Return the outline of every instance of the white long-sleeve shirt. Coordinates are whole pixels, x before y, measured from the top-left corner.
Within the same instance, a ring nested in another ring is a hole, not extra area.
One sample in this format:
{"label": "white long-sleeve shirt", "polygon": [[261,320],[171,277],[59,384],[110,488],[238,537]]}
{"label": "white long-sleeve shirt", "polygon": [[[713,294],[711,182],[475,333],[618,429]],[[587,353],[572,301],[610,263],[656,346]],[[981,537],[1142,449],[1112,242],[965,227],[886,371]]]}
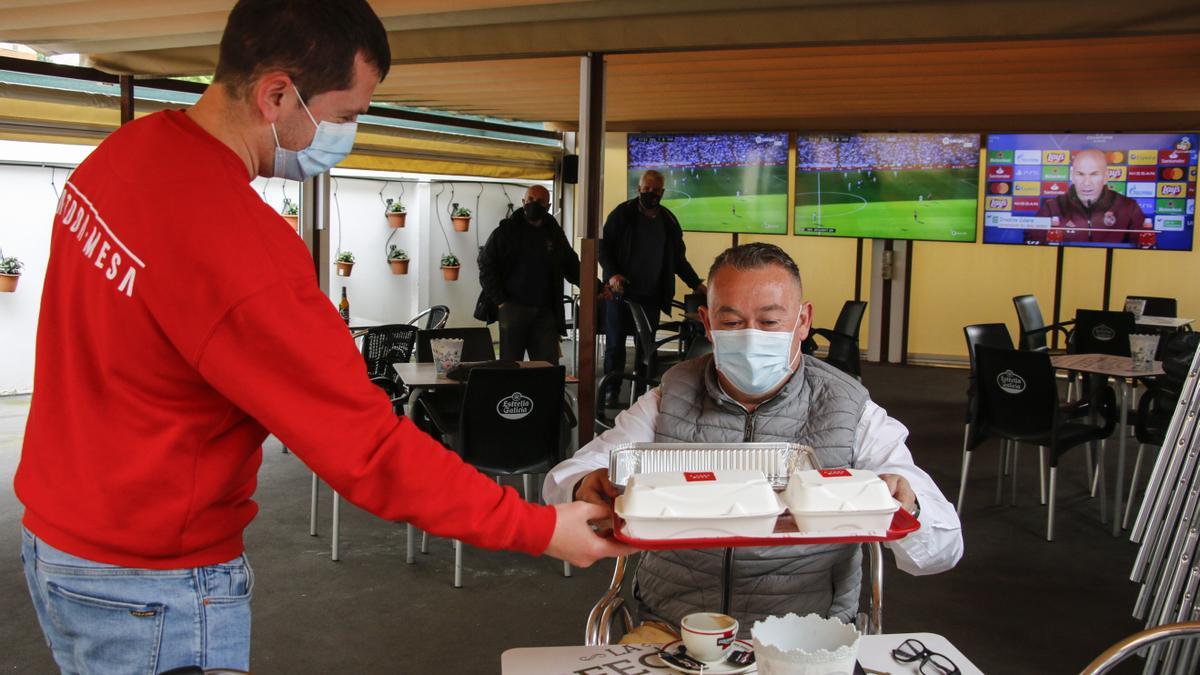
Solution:
{"label": "white long-sleeve shirt", "polygon": [[[856,429],[852,467],[880,473],[896,474],[906,479],[916,495],[920,506],[920,530],[900,540],[886,543],[893,551],[900,569],[912,575],[932,574],[948,570],[958,562],[963,552],[961,525],[956,512],[927,473],[915,466],[911,453],[905,444],[908,432],[906,427],[873,402],[867,401]],[[660,401],[659,389],[655,388],[616,418],[614,427],[588,443],[571,458],[557,465],[546,477],[543,494],[549,503],[565,503],[573,500],[573,490],[578,481],[596,469],[608,469],[610,452],[623,443],[654,442]]]}

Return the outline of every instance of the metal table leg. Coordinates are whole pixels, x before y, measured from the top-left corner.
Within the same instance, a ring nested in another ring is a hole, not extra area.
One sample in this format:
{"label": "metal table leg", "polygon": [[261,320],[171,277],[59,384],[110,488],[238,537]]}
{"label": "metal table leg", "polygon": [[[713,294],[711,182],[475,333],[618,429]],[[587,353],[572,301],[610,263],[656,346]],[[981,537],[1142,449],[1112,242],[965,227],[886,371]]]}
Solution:
{"label": "metal table leg", "polygon": [[1124,469],[1126,453],[1128,405],[1131,397],[1131,386],[1128,379],[1121,378],[1119,404],[1119,423],[1118,430],[1119,436],[1114,488],[1113,517],[1113,536],[1119,536],[1122,528],[1122,501],[1124,474]]}

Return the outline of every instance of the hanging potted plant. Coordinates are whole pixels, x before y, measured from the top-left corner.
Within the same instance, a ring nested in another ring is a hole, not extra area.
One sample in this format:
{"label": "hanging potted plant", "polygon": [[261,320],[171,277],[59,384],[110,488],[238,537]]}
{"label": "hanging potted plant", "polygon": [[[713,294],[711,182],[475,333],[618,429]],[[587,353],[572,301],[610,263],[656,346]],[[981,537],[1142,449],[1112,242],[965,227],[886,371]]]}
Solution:
{"label": "hanging potted plant", "polygon": [[406,221],[406,207],[398,200],[389,199],[386,200],[386,208],[385,213],[389,226],[393,228],[401,228],[405,227]]}
{"label": "hanging potted plant", "polygon": [[285,196],[280,213],[283,218],[289,222],[294,230],[298,227],[299,208],[297,203]]}
{"label": "hanging potted plant", "polygon": [[409,259],[407,253],[396,245],[391,245],[387,258],[393,275],[405,275],[408,273]]}
{"label": "hanging potted plant", "polygon": [[337,277],[350,277],[355,261],[354,253],[348,251],[343,251],[338,253],[336,260]]}
{"label": "hanging potted plant", "polygon": [[442,256],[441,261],[441,267],[445,281],[454,281],[459,279],[460,263],[458,258],[452,253],[447,253]]}
{"label": "hanging potted plant", "polygon": [[5,257],[0,253],[0,292],[15,292],[23,264],[15,257]]}
{"label": "hanging potted plant", "polygon": [[455,231],[460,232],[467,232],[469,229],[471,216],[471,212],[469,209],[455,205],[451,217],[453,225]]}

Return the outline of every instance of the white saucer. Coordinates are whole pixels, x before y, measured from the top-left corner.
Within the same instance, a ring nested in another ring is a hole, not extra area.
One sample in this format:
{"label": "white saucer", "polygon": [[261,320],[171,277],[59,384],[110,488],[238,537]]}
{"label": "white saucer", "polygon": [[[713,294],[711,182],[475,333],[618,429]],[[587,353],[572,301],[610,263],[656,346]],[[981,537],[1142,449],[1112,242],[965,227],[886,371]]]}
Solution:
{"label": "white saucer", "polygon": [[[757,664],[753,663],[745,666],[736,665],[723,660],[718,662],[706,663],[702,670],[689,669],[676,666],[660,660],[662,664],[677,672],[686,673],[690,675],[735,675],[745,673],[755,673]],[[740,648],[741,651],[753,651],[751,643],[745,640],[735,640],[735,648]],[[683,644],[682,640],[677,640],[661,647],[663,651],[672,652],[679,646]]]}

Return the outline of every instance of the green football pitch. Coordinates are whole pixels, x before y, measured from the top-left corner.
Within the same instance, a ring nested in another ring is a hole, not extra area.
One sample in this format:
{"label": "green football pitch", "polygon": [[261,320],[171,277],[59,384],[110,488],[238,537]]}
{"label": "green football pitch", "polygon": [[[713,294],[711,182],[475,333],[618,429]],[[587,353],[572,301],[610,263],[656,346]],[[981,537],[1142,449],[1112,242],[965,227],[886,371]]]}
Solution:
{"label": "green football pitch", "polygon": [[678,194],[667,191],[662,203],[676,215],[684,231],[757,233],[770,234],[786,234],[787,194],[773,194],[742,197],[727,196],[723,197],[674,197]]}
{"label": "green football pitch", "polygon": [[977,171],[973,169],[936,169],[928,170],[800,173],[797,177],[795,228],[797,234],[825,236],[910,239],[967,242],[975,241],[977,210]]}

